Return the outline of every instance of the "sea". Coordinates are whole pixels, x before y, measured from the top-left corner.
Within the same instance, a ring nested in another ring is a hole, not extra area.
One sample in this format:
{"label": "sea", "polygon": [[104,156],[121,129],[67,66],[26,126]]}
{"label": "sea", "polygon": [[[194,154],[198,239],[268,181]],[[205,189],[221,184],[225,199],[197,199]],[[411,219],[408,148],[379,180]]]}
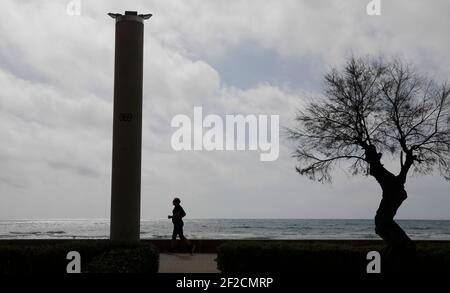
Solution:
{"label": "sea", "polygon": [[[347,239],[351,240],[360,239],[379,239],[374,230],[374,221],[369,219],[229,219],[185,219],[184,234],[190,239],[278,239],[282,240],[321,239]],[[53,219],[49,220],[0,220],[0,239],[104,239],[109,238],[109,229],[110,225],[108,219]],[[397,222],[413,240],[450,240],[450,220],[398,220]],[[170,220],[165,219],[141,220],[141,239],[170,239],[172,230],[172,224]]]}

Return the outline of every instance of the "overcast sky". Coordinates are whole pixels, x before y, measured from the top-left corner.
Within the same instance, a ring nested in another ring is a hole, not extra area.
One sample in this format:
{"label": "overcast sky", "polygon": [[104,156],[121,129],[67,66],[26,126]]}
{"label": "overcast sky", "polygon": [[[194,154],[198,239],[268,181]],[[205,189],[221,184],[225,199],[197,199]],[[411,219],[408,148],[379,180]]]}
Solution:
{"label": "overcast sky", "polygon": [[[155,14],[145,25],[144,90],[142,176],[142,219],[161,218],[170,213],[172,196],[179,195],[190,218],[372,218],[378,206],[381,191],[373,178],[353,177],[338,168],[332,185],[324,185],[299,176],[294,169],[296,162],[291,156],[292,150],[282,139],[279,159],[273,162],[260,162],[258,152],[174,152],[169,140],[174,130],[169,124],[175,114],[193,115],[193,106],[202,106],[205,114],[279,114],[281,126],[291,125],[297,108],[322,93],[322,78],[331,67],[340,66],[349,55],[381,54],[405,58],[413,62],[421,72],[442,81],[450,80],[450,17],[450,1],[392,0],[382,2],[381,16],[368,16],[365,9],[370,0],[279,1],[195,0],[121,1],[81,0],[81,16],[71,16],[66,13],[67,0],[2,0],[0,14],[0,219],[75,218],[108,218],[110,210],[112,117],[114,38],[114,21],[105,13],[131,10]],[[399,218],[450,219],[450,183],[433,175],[411,177],[407,183],[408,199],[399,210]]]}

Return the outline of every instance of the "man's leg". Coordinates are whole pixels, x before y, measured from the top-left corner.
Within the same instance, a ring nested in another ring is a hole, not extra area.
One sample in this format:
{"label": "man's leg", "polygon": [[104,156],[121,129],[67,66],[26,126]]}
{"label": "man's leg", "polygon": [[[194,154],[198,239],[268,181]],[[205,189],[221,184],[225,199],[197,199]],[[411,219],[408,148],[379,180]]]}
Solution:
{"label": "man's leg", "polygon": [[195,249],[195,246],[191,244],[191,243],[184,235],[183,231],[183,227],[180,227],[180,231],[179,232],[180,238],[187,246],[191,255],[192,255]]}
{"label": "man's leg", "polygon": [[172,236],[171,243],[171,251],[172,253],[175,249],[176,240],[177,232],[176,226],[174,225]]}

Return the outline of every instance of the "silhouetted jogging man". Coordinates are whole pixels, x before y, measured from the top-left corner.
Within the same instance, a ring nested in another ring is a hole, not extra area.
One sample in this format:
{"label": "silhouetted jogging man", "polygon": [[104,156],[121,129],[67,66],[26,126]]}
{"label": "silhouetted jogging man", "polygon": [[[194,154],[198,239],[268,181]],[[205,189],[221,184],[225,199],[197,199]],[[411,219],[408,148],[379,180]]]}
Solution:
{"label": "silhouetted jogging man", "polygon": [[184,223],[182,219],[186,216],[186,214],[184,210],[180,205],[181,201],[180,199],[176,197],[173,201],[174,208],[171,215],[168,216],[169,219],[172,219],[172,222],[174,226],[172,236],[171,247],[173,251],[173,248],[174,250],[177,234],[183,242],[188,246],[191,254],[193,253],[195,246],[190,243],[188,239],[184,236],[183,231],[183,229]]}

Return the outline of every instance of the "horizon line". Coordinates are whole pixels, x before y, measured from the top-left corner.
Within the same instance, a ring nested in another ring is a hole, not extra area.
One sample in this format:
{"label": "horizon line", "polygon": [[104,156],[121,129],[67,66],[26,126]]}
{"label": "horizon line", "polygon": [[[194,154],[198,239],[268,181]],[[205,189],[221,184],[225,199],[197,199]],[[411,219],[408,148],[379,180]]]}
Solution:
{"label": "horizon line", "polygon": [[[185,220],[374,220],[374,218],[291,218],[293,217],[285,218],[270,218],[266,217],[256,218],[251,217],[249,218],[238,218],[234,217],[230,218],[217,218],[201,217],[199,218],[188,218]],[[85,221],[92,220],[109,221],[111,218],[10,218],[8,219],[0,219],[0,221]],[[450,221],[450,218],[398,218],[394,220],[413,220],[436,221]],[[144,218],[139,221],[142,221],[169,220],[166,218]]]}

